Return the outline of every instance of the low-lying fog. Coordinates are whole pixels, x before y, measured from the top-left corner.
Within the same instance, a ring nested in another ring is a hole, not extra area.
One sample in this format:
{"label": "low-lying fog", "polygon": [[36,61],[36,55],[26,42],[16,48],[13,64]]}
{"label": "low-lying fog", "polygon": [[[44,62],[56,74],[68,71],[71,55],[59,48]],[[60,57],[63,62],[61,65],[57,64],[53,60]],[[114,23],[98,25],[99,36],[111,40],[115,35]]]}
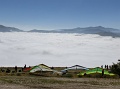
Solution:
{"label": "low-lying fog", "polygon": [[50,33],[36,33],[18,32],[10,32],[6,33],[0,33],[0,66],[13,66],[17,65],[18,66],[24,66],[25,64],[28,66],[32,66],[37,65],[43,63],[49,66],[66,66],[81,65],[87,67],[95,67],[107,64],[110,65],[114,62],[116,63],[117,61],[120,57],[120,38],[104,37],[98,35],[94,35],[74,34],[70,34]]}

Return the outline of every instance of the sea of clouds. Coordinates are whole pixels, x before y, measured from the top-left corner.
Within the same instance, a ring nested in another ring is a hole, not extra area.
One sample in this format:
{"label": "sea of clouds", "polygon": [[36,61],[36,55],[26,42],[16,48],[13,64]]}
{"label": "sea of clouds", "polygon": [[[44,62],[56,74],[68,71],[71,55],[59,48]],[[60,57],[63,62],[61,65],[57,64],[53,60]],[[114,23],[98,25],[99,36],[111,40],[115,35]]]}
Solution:
{"label": "sea of clouds", "polygon": [[2,33],[1,31],[0,36],[0,65],[1,67],[6,66],[24,66],[25,64],[28,66],[32,66],[37,65],[43,63],[49,66],[66,66],[81,65],[87,67],[99,67],[102,65],[110,65],[114,62],[115,64],[119,58],[120,60],[120,38],[113,38],[108,36],[104,37],[98,35],[82,34],[71,34],[51,33],[37,33],[17,32],[10,32]]}

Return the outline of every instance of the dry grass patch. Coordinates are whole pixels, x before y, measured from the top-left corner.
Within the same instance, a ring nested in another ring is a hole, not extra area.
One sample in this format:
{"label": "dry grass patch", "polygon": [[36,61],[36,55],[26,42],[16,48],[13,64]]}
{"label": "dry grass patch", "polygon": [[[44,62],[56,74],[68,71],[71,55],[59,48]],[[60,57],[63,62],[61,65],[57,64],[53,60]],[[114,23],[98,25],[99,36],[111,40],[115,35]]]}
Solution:
{"label": "dry grass patch", "polygon": [[97,89],[95,88],[100,89],[113,89],[113,87],[115,87],[114,89],[119,89],[120,85],[120,79],[113,79],[97,78],[63,78],[59,77],[61,78],[53,77],[48,77],[32,76],[33,77],[29,76],[3,76],[1,77],[0,78],[0,84],[7,84],[5,83],[11,84],[15,84],[23,86],[29,87],[29,89],[67,89],[65,88],[72,89]]}

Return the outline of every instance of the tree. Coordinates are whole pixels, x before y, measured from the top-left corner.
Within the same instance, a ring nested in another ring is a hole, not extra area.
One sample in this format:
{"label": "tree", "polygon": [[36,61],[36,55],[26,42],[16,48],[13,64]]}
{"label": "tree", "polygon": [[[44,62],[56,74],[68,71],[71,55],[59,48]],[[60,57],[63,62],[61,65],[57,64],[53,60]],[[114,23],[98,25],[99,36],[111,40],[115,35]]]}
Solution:
{"label": "tree", "polygon": [[117,74],[120,76],[120,62],[119,62],[115,64],[114,62],[110,69],[112,73]]}

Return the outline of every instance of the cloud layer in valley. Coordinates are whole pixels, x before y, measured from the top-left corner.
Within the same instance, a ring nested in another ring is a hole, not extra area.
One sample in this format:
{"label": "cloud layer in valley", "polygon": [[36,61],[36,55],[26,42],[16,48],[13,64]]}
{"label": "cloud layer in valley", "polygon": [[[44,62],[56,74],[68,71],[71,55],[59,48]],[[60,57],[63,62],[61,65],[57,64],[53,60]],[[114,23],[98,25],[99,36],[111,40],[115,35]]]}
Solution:
{"label": "cloud layer in valley", "polygon": [[76,34],[70,34],[50,33],[31,33],[23,32],[17,33],[19,32],[7,33],[2,33],[1,31],[0,36],[0,66],[13,66],[17,65],[18,66],[24,66],[24,64],[30,65],[31,66],[43,63],[49,66],[71,66],[76,64],[88,67],[94,67],[103,65],[107,64],[111,66],[112,62],[117,62],[117,61],[120,57],[120,38],[113,38],[108,36],[104,37],[97,35],[92,35],[86,34],[88,35],[80,34],[82,35]]}

